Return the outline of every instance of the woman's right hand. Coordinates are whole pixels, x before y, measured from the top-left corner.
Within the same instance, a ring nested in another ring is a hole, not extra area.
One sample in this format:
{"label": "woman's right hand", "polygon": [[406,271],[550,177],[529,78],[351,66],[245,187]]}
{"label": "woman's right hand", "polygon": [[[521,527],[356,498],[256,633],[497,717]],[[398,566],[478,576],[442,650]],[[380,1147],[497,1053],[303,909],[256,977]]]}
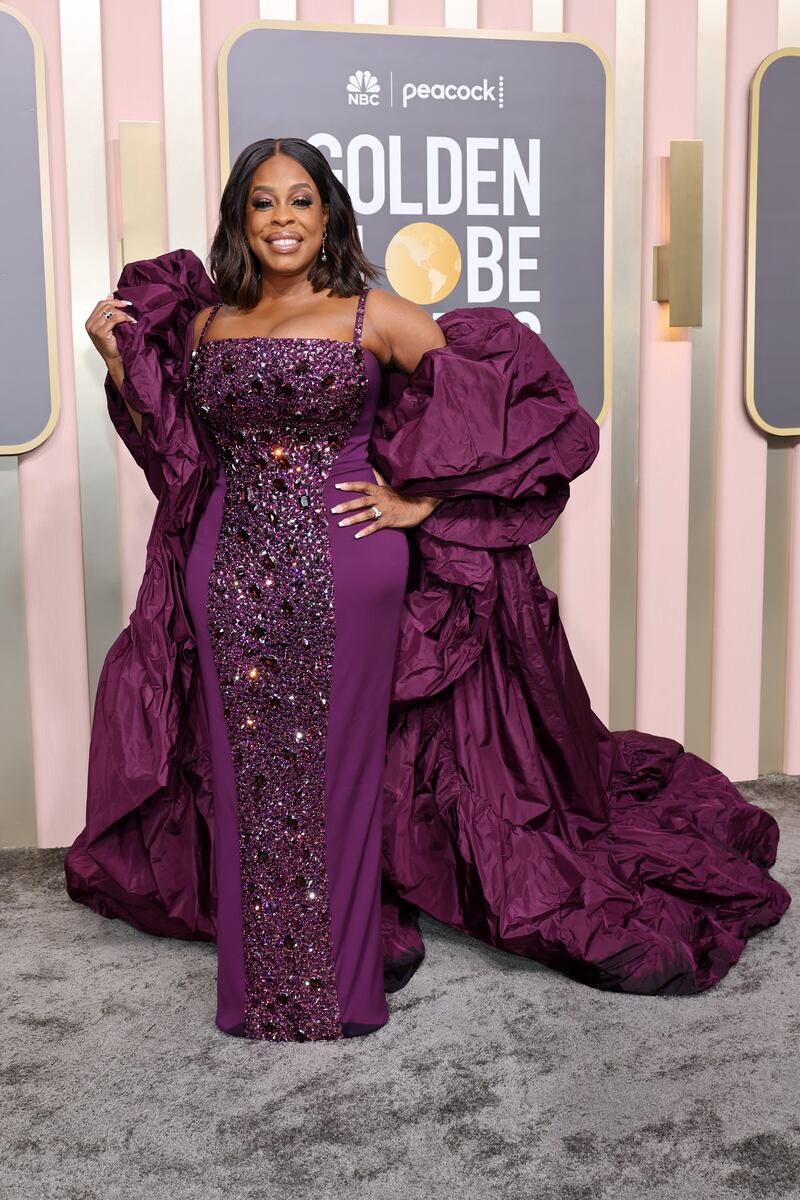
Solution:
{"label": "woman's right hand", "polygon": [[[123,321],[131,321],[137,323],[135,319],[120,309],[132,302],[126,300],[116,299],[110,294],[96,305],[85,324],[87,333],[106,363],[108,370],[117,389],[122,391],[125,376],[124,368],[113,331],[114,326]],[[137,432],[141,435],[142,423],[141,414],[131,406],[123,396],[124,401]],[[104,316],[105,312],[112,312],[109,317]]]}
{"label": "woman's right hand", "polygon": [[[114,298],[110,292],[105,299],[98,302],[84,325],[94,345],[106,363],[110,371],[119,364],[121,367],[121,360],[113,330],[114,326],[123,321],[131,321],[136,323],[135,319],[120,309],[132,302]],[[107,317],[103,314],[110,311],[112,316]]]}

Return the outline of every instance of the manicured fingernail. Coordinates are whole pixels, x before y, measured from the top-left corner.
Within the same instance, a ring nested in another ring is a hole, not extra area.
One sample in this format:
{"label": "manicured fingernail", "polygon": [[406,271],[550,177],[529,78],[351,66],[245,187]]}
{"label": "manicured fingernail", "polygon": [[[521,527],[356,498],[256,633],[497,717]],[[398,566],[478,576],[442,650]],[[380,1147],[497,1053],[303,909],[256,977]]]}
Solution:
{"label": "manicured fingernail", "polygon": [[345,487],[343,483],[335,483],[334,486],[341,489]]}
{"label": "manicured fingernail", "polygon": [[138,323],[137,319],[131,317],[131,318],[128,319],[133,323]]}
{"label": "manicured fingernail", "polygon": [[337,513],[342,510],[340,505],[337,505],[332,507],[330,511],[333,513]]}
{"label": "manicured fingernail", "polygon": [[355,535],[356,538],[360,538],[363,535],[364,531],[362,530],[358,532]]}
{"label": "manicured fingernail", "polygon": [[344,518],[337,523],[340,527],[346,523],[348,519],[349,518]]}
{"label": "manicured fingernail", "polygon": [[129,305],[133,303],[131,300],[125,299],[120,301],[122,304]]}

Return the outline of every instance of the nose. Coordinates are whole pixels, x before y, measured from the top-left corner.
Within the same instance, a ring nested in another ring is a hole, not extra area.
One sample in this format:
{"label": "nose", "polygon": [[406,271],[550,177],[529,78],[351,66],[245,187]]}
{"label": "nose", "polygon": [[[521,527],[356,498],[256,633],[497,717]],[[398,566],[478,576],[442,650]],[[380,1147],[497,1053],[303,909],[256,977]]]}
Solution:
{"label": "nose", "polygon": [[277,199],[273,199],[272,215],[274,219],[278,218],[282,213],[290,218],[294,216],[295,209],[292,207],[290,197],[282,201]]}

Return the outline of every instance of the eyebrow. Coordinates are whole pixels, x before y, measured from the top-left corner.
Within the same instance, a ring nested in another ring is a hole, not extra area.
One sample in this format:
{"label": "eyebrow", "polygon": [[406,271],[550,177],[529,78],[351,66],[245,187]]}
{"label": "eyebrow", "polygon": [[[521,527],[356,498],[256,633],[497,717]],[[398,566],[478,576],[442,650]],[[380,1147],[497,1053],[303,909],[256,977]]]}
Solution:
{"label": "eyebrow", "polygon": [[[253,193],[260,191],[266,191],[273,192],[277,190],[271,185],[255,185],[253,189]],[[300,187],[310,187],[310,185],[304,181],[299,181],[289,185],[289,189]]]}

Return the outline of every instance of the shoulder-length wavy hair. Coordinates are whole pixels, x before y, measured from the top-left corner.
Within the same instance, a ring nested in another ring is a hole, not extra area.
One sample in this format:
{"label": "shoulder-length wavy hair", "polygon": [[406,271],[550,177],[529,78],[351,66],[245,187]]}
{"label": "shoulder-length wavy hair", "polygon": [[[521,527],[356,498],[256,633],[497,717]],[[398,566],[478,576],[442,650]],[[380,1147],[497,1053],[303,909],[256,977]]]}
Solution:
{"label": "shoulder-length wavy hair", "polygon": [[225,304],[244,309],[252,309],[261,297],[261,267],[247,240],[246,231],[248,197],[252,174],[260,163],[279,152],[292,157],[308,172],[317,187],[322,203],[329,205],[325,242],[326,262],[318,257],[308,273],[314,291],[325,289],[345,298],[360,292],[367,279],[377,280],[381,270],[366,258],[359,239],[355,216],[349,194],[336,177],[323,153],[305,139],[291,138],[267,138],[251,143],[240,152],[232,168],[221,197],[220,218],[209,252],[209,271]]}

